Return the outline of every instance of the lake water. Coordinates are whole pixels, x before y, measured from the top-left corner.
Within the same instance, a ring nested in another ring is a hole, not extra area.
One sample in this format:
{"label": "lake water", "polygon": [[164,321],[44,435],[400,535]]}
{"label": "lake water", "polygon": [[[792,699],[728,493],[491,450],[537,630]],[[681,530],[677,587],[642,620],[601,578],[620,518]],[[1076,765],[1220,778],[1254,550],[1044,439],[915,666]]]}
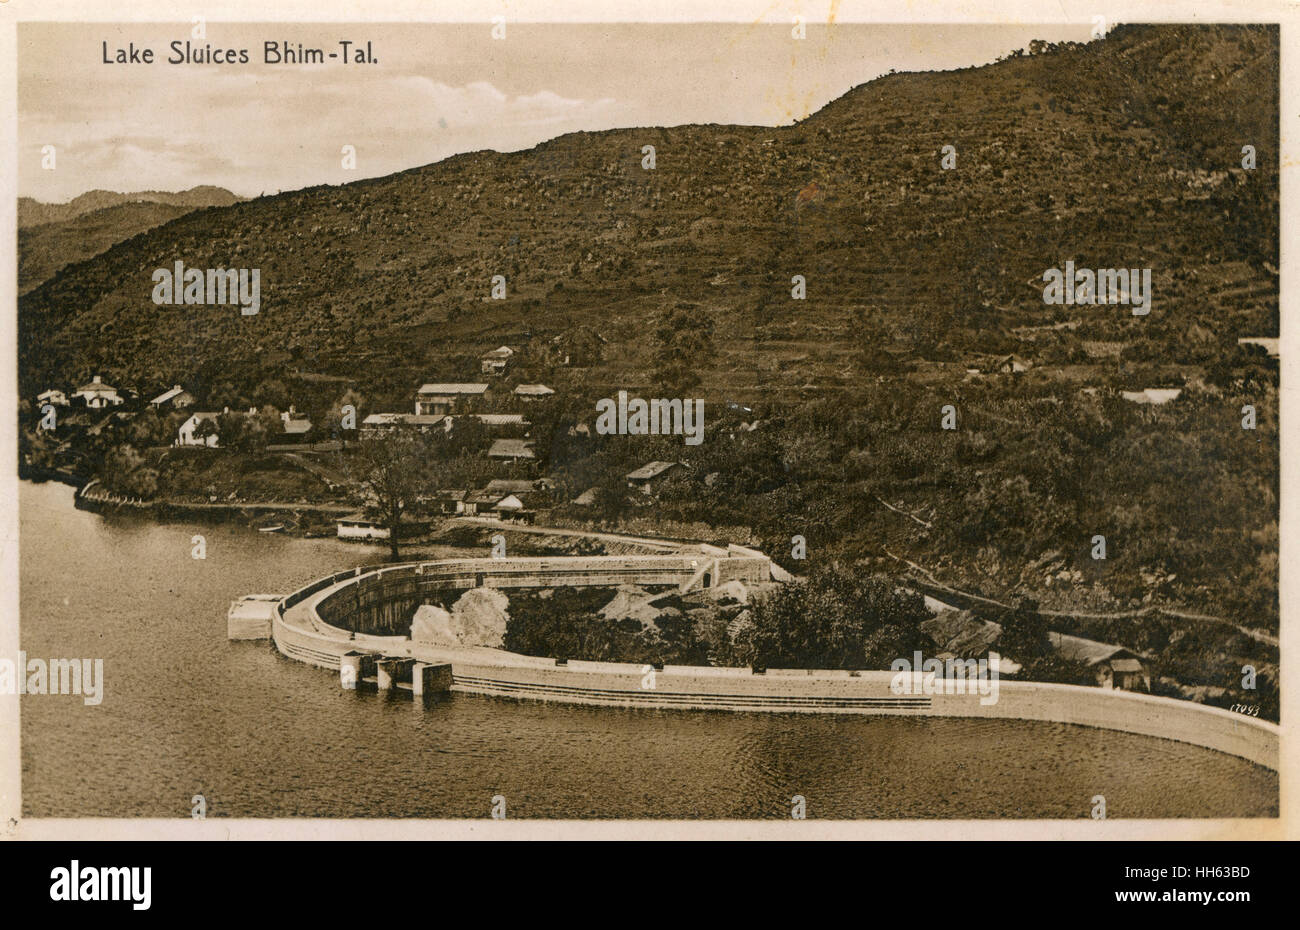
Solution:
{"label": "lake water", "polygon": [[[789,818],[791,796],[805,796],[809,818],[1087,818],[1093,795],[1105,795],[1109,818],[1277,816],[1277,774],[1232,756],[1169,741],[1060,724],[966,719],[747,714],[572,707],[458,695],[427,709],[410,701],[340,690],[337,675],[282,658],[267,643],[227,642],[225,614],[232,597],[253,592],[286,593],[318,576],[382,557],[382,551],[331,540],[298,540],[227,524],[156,524],[134,517],[105,517],[74,510],[72,488],[23,482],[20,489],[21,644],[30,657],[103,658],[105,685],[103,704],[87,707],[79,696],[21,697],[23,806],[28,817],[189,817],[192,795],[204,795],[210,817],[486,817],[494,795],[503,795],[514,818]],[[195,533],[206,536],[206,560],[190,557]]]}

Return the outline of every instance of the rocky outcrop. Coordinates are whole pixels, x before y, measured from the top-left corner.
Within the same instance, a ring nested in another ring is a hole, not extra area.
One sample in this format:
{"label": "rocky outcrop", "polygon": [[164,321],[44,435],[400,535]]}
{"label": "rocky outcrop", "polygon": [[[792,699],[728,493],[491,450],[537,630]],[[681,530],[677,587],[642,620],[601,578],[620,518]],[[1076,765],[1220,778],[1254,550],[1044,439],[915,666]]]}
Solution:
{"label": "rocky outcrop", "polygon": [[411,636],[413,641],[446,646],[482,646],[494,648],[502,648],[508,618],[509,601],[506,594],[495,588],[484,587],[471,589],[465,592],[449,611],[435,605],[423,605],[417,610],[412,623]]}

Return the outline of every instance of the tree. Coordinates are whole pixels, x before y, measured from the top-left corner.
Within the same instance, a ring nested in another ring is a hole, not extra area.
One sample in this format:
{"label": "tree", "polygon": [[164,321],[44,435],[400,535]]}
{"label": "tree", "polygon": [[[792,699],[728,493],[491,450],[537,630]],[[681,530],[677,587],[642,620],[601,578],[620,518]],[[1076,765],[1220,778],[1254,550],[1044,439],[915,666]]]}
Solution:
{"label": "tree", "polygon": [[265,408],[259,413],[250,413],[236,412],[222,413],[218,418],[217,427],[218,443],[220,447],[237,451],[254,453],[263,451],[268,439],[268,423],[274,422],[278,428],[278,414],[274,413],[274,408]]}
{"label": "tree", "polygon": [[840,668],[887,667],[893,659],[927,648],[928,642],[919,625],[930,616],[920,595],[898,589],[886,576],[863,576],[836,566],[817,568],[807,581],[785,585],[757,601],[752,609],[752,638],[753,662],[768,667],[813,668]]}
{"label": "tree", "polygon": [[193,437],[206,446],[208,437],[217,436],[219,442],[220,433],[216,423],[210,418],[205,417],[198,420],[193,431]]}
{"label": "tree", "polygon": [[246,417],[244,413],[227,411],[218,415],[216,425],[216,434],[218,438],[218,444],[221,448],[230,449],[236,448],[241,442],[244,434]]}
{"label": "tree", "polygon": [[477,454],[487,447],[489,438],[487,428],[476,415],[462,415],[453,419],[451,430],[442,441],[432,445],[434,453],[443,458],[452,458],[467,454]]}
{"label": "tree", "polygon": [[1051,651],[1046,620],[1038,611],[1038,601],[1027,597],[1019,597],[1002,620],[1003,629],[997,643],[1000,651],[1023,664],[1045,656]]}
{"label": "tree", "polygon": [[353,447],[344,462],[345,468],[357,485],[367,508],[378,515],[384,527],[388,529],[391,561],[398,561],[401,528],[404,517],[417,511],[420,497],[436,489],[436,483],[430,470],[430,455],[429,440],[419,431],[391,430],[378,438],[364,439]]}
{"label": "tree", "polygon": [[130,445],[123,445],[112,450],[105,455],[100,470],[100,480],[109,490],[131,497],[146,499],[152,497],[158,490],[158,473],[155,469],[148,467],[146,460]]}
{"label": "tree", "polygon": [[[346,441],[356,436],[361,419],[361,411],[364,401],[362,395],[349,388],[338,398],[325,415],[321,424],[321,435],[327,439]],[[350,427],[344,430],[345,406],[351,406]]]}

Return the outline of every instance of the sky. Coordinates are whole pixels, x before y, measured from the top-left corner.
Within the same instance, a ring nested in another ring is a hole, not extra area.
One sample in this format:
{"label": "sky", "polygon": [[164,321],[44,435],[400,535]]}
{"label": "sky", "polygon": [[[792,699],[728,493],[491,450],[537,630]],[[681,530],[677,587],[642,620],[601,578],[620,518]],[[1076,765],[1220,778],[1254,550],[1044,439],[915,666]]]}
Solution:
{"label": "sky", "polygon": [[[18,32],[19,192],[46,202],[63,202],[88,190],[180,190],[202,184],[218,185],[245,196],[381,176],[473,150],[517,151],[570,131],[696,123],[789,125],[849,90],[889,71],[945,70],[987,63],[1036,39],[1088,41],[1090,25],[915,25],[843,24],[807,27],[807,38],[795,41],[788,25],[694,24],[508,24],[505,39],[493,39],[487,24],[208,24],[204,38],[194,38],[185,24],[20,23]],[[344,39],[372,47],[375,63],[264,64],[265,41],[338,51]],[[201,47],[248,49],[248,64],[168,64],[173,40]],[[112,59],[119,48],[153,49],[154,64],[104,64],[104,42]],[[343,146],[355,147],[356,169],[343,168]],[[43,168],[43,147],[55,146],[54,170]]]}

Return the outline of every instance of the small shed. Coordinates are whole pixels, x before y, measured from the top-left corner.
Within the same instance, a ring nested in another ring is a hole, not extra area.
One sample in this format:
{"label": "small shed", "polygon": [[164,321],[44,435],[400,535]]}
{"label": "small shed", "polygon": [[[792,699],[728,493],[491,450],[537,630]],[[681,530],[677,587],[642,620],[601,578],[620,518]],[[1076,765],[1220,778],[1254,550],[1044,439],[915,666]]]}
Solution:
{"label": "small shed", "polygon": [[629,488],[640,490],[642,493],[649,494],[667,479],[685,470],[685,466],[679,462],[653,461],[629,473],[625,477]]}
{"label": "small shed", "polygon": [[536,458],[532,442],[527,440],[502,438],[494,440],[487,452],[487,456],[492,459],[512,462],[525,461],[532,461]]}
{"label": "small shed", "polygon": [[1061,658],[1084,664],[1093,670],[1099,687],[1150,691],[1151,684],[1149,672],[1138,654],[1123,647],[1056,632],[1052,632],[1047,635],[1052,646]]}

